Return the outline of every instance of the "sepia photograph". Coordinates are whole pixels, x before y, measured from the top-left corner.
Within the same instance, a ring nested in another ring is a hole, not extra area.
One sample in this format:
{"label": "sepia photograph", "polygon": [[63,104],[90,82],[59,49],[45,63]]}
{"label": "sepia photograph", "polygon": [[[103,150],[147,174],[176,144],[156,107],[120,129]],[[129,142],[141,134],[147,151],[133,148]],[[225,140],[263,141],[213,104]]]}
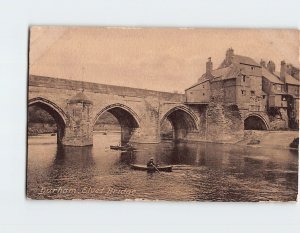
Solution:
{"label": "sepia photograph", "polygon": [[34,200],[79,199],[119,201],[172,201],[223,202],[297,201],[298,189],[299,100],[299,30],[287,29],[240,29],[168,28],[44,26],[32,26],[29,30],[28,54],[27,129],[26,197]]}

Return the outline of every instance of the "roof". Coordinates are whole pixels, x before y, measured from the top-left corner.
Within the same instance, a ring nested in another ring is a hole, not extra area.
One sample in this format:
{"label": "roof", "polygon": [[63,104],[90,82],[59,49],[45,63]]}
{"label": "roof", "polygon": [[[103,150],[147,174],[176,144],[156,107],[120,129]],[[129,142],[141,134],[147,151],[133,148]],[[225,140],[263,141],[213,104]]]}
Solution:
{"label": "roof", "polygon": [[219,78],[220,76],[223,80],[224,77],[227,77],[232,67],[233,66],[228,66],[228,67],[216,69],[214,70],[212,70],[212,76],[215,78]]}
{"label": "roof", "polygon": [[[300,84],[299,81],[300,80],[298,80],[292,76],[287,73],[286,74],[286,78],[285,76],[286,80],[286,83],[293,85],[298,85]],[[280,77],[280,72],[274,72],[277,77]]]}
{"label": "roof", "polygon": [[270,81],[274,83],[280,84],[284,84],[277,76],[273,74],[269,71],[266,68],[262,67],[262,76],[263,76]]}
{"label": "roof", "polygon": [[83,91],[79,92],[74,96],[74,97],[69,100],[69,103],[73,104],[76,103],[83,103],[92,104],[92,101],[89,100],[83,92]]}
{"label": "roof", "polygon": [[259,67],[261,66],[251,58],[246,56],[236,55],[234,55],[233,58],[233,63],[245,64]]}
{"label": "roof", "polygon": [[205,82],[209,81],[209,79],[205,78],[201,80],[197,80],[199,81],[186,89],[184,90],[188,90],[192,88]]}
{"label": "roof", "polygon": [[[217,68],[219,69],[212,70],[211,75],[212,73],[212,79],[215,79],[219,78],[222,80],[236,78],[240,71],[236,65],[232,64],[230,66],[222,68]],[[198,85],[210,80],[206,73],[198,80],[199,81],[185,90],[188,90]]]}
{"label": "roof", "polygon": [[299,85],[299,80],[298,80],[292,76],[288,74],[286,74],[286,83],[294,85]]}

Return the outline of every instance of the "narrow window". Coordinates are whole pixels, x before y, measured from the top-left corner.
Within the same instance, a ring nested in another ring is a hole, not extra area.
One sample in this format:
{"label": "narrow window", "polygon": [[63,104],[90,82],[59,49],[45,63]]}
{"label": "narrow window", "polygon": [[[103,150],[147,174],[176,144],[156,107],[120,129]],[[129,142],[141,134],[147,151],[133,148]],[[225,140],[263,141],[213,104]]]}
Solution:
{"label": "narrow window", "polygon": [[243,82],[245,82],[245,78],[246,78],[244,74],[243,76]]}

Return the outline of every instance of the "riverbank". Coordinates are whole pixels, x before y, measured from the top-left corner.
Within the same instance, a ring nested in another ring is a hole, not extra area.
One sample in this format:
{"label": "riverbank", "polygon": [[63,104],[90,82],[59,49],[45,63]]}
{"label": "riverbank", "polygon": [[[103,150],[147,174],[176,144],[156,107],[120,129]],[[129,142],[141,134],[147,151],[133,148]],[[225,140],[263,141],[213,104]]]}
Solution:
{"label": "riverbank", "polygon": [[269,147],[281,149],[295,149],[290,147],[290,143],[296,138],[300,136],[298,131],[266,131],[250,130],[246,130],[244,135],[244,139],[236,143],[236,144],[241,145],[243,145],[255,147]]}

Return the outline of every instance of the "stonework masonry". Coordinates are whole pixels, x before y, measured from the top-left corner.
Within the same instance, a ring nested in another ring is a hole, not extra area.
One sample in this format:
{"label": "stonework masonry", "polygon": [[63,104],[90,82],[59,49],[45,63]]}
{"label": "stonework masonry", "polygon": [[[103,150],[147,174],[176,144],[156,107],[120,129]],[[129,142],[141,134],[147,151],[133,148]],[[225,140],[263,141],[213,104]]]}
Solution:
{"label": "stonework masonry", "polygon": [[280,74],[276,74],[275,66],[271,61],[265,68],[265,62],[258,64],[251,58],[234,54],[233,49],[228,49],[225,59],[217,69],[213,69],[212,59],[210,57],[206,65],[207,72],[199,78],[196,84],[185,90],[185,94],[172,93],[93,83],[30,75],[29,79],[28,106],[35,105],[49,112],[57,122],[57,136],[58,143],[70,146],[85,146],[93,144],[93,128],[99,117],[105,112],[109,112],[119,121],[121,128],[121,143],[131,142],[140,143],[160,143],[164,122],[169,121],[173,128],[173,139],[187,141],[236,142],[244,138],[244,129],[279,130],[299,126],[299,81],[286,73],[286,65],[283,61]]}

